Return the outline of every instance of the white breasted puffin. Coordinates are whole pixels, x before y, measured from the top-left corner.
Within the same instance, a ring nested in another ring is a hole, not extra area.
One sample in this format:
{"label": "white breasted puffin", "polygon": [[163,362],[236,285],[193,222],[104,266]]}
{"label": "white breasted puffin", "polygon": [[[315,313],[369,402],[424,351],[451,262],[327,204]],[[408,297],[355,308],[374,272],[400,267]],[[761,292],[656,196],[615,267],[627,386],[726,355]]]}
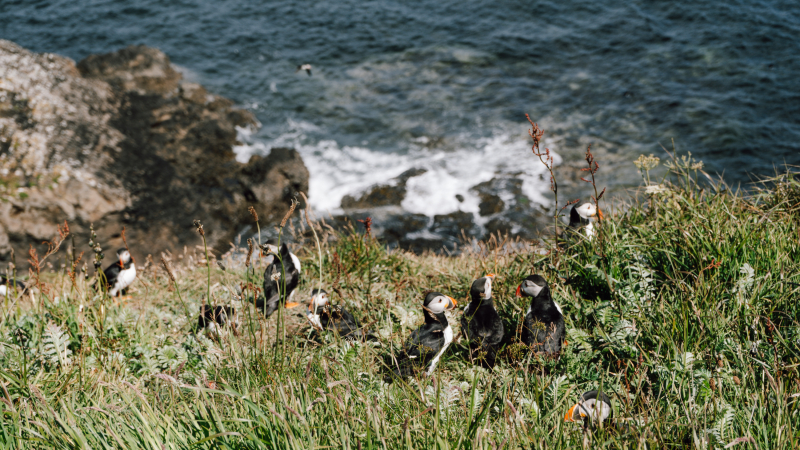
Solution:
{"label": "white breasted puffin", "polygon": [[311,292],[311,300],[308,306],[307,313],[307,317],[314,327],[319,330],[334,330],[340,337],[352,340],[360,340],[363,338],[373,337],[361,329],[358,320],[346,309],[340,305],[330,305],[328,293],[322,289],[313,289]]}
{"label": "white breasted puffin", "polygon": [[6,278],[6,277],[0,274],[0,297],[9,297],[14,293],[18,294],[23,292],[25,289],[25,284],[18,280]]}
{"label": "white breasted puffin", "polygon": [[121,248],[116,253],[119,261],[106,268],[104,271],[108,293],[111,297],[115,297],[119,295],[124,295],[128,287],[132,284],[136,277],[136,267],[132,260],[131,255],[127,249]]}
{"label": "white breasted puffin", "polygon": [[461,330],[469,341],[472,358],[480,361],[482,366],[492,369],[495,364],[497,350],[504,336],[504,326],[493,304],[492,297],[492,282],[495,275],[490,274],[474,281],[471,286],[470,293],[471,301],[465,308],[461,320]]}
{"label": "white breasted puffin", "polygon": [[529,275],[518,287],[516,293],[517,297],[530,297],[531,301],[523,322],[522,342],[531,347],[536,353],[540,352],[550,355],[556,355],[560,352],[565,331],[565,324],[561,308],[552,300],[549,285],[541,275]]}
{"label": "white breasted puffin", "polygon": [[311,73],[312,68],[311,64],[302,64],[297,66],[296,73],[304,70],[305,71],[307,72],[308,76],[312,76],[312,71]]}
{"label": "white breasted puffin", "polygon": [[581,234],[588,239],[592,239],[595,234],[593,219],[598,215],[602,220],[602,214],[593,203],[586,202],[579,205],[577,204],[572,207],[570,213],[570,221],[567,230],[573,233]]}
{"label": "white breasted puffin", "polygon": [[425,375],[430,376],[434,371],[439,360],[453,339],[453,332],[448,322],[444,312],[456,308],[457,302],[453,298],[438,292],[428,292],[423,303],[423,312],[425,319],[425,323],[411,333],[404,345],[403,352],[397,355],[397,360],[393,369],[396,376],[407,376],[412,374],[414,368],[426,368]]}
{"label": "white breasted puffin", "polygon": [[[271,253],[267,260],[268,264],[264,273],[264,297],[256,300],[256,307],[263,311],[267,319],[283,304],[288,308],[294,308],[300,304],[292,301],[295,291],[300,279],[301,269],[299,258],[289,250],[288,245],[284,243],[279,250],[273,245],[264,245]],[[276,257],[276,252],[281,258]]]}
{"label": "white breasted puffin", "polygon": [[593,428],[597,426],[604,421],[613,419],[613,412],[609,398],[605,393],[592,390],[581,395],[579,402],[572,406],[565,415],[564,420],[568,422],[574,422],[583,421],[585,426]]}

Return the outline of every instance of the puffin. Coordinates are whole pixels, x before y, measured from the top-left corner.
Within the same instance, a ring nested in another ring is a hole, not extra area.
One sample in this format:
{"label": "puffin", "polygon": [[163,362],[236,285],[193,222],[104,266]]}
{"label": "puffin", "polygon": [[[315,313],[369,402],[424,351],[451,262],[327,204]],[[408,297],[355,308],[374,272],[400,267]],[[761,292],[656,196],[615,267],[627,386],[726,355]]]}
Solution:
{"label": "puffin", "polygon": [[26,287],[24,283],[18,280],[6,278],[6,277],[0,274],[0,297],[9,297],[13,293],[16,287],[16,293],[18,294],[24,291]]}
{"label": "puffin", "polygon": [[198,319],[198,326],[197,331],[205,329],[208,336],[219,339],[221,329],[228,326],[232,329],[235,336],[238,336],[237,328],[234,320],[235,308],[228,306],[223,306],[219,305],[214,307],[205,304],[200,306],[200,313]]}
{"label": "puffin", "polygon": [[552,300],[549,285],[541,275],[530,275],[523,280],[516,290],[516,297],[531,298],[530,305],[523,320],[522,342],[532,348],[535,352],[553,356],[560,352],[565,331],[564,317],[560,306]]}
{"label": "puffin", "polygon": [[583,393],[578,402],[570,408],[563,419],[568,422],[576,422],[583,421],[585,427],[594,428],[605,421],[613,419],[613,412],[609,397],[604,393],[597,390],[593,390]]}
{"label": "puffin", "polygon": [[236,310],[232,307],[219,305],[215,307],[204,304],[200,306],[200,313],[198,319],[198,329],[222,327],[233,323],[232,320]]}
{"label": "puffin", "polygon": [[[283,304],[287,308],[293,308],[300,305],[292,300],[300,280],[301,268],[299,258],[289,250],[288,244],[283,243],[279,250],[275,245],[265,244],[264,249],[268,251],[267,266],[264,273],[264,279],[263,286],[264,296],[256,300],[256,307],[262,310],[267,319]],[[285,289],[284,295],[280,294]]]}
{"label": "puffin", "polygon": [[458,303],[453,298],[438,292],[427,292],[422,306],[425,323],[412,332],[404,344],[403,351],[396,356],[396,363],[392,363],[395,376],[404,377],[412,374],[414,369],[425,367],[425,376],[430,376],[434,371],[438,362],[453,339],[453,332],[445,315],[445,311],[454,309]]}
{"label": "puffin", "polygon": [[462,332],[469,342],[472,358],[479,360],[482,366],[491,369],[495,364],[497,350],[504,336],[504,326],[493,304],[492,295],[492,284],[495,274],[490,274],[473,281],[470,290],[471,301],[466,306],[461,318],[461,328]]}
{"label": "puffin", "polygon": [[595,233],[594,225],[592,219],[598,216],[602,219],[602,214],[594,204],[587,202],[585,202],[579,205],[577,204],[572,207],[570,211],[570,219],[567,231],[572,233],[579,234],[590,240],[594,237]]}
{"label": "puffin", "polygon": [[297,66],[296,73],[302,71],[306,71],[309,77],[312,75],[312,71],[311,73],[312,68],[311,64],[302,64]]}
{"label": "puffin", "polygon": [[331,305],[329,302],[329,294],[323,289],[315,289],[311,290],[311,297],[306,314],[308,319],[316,330],[332,330],[340,336],[348,340],[362,340],[362,338],[375,338],[361,329],[358,320],[346,309],[340,305]]}
{"label": "puffin", "polygon": [[123,295],[135,279],[137,274],[135,265],[129,252],[126,248],[122,248],[116,251],[118,260],[104,270],[108,294],[112,297]]}

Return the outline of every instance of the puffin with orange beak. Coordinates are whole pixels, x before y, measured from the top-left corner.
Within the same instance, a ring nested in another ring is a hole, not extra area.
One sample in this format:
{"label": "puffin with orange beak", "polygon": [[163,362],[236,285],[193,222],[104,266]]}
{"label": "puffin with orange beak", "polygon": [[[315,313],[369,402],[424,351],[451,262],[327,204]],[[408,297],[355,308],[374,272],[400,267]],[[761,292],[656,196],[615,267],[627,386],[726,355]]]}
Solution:
{"label": "puffin with orange beak", "polygon": [[549,355],[556,355],[560,352],[565,332],[565,326],[563,314],[560,307],[552,300],[549,285],[541,275],[530,275],[517,287],[516,297],[530,298],[530,305],[523,320],[522,341],[536,352],[540,352]]}
{"label": "puffin with orange beak", "polygon": [[262,310],[267,319],[283,304],[286,308],[294,308],[300,304],[292,301],[296,288],[300,282],[301,268],[299,258],[289,250],[288,244],[283,243],[279,250],[275,245],[265,244],[264,248],[269,254],[267,258],[268,265],[265,270],[263,286],[264,296],[256,299],[256,307]]}
{"label": "puffin with orange beak", "polygon": [[605,393],[595,390],[591,390],[581,395],[579,402],[572,406],[565,415],[564,420],[568,422],[578,422],[583,421],[584,427],[595,428],[605,421],[613,419],[613,412],[609,398]]}
{"label": "puffin with orange beak", "polygon": [[403,352],[397,355],[396,361],[392,363],[394,374],[398,376],[407,376],[412,374],[414,369],[425,367],[425,375],[430,376],[435,369],[438,362],[453,339],[453,332],[445,315],[445,311],[454,309],[458,303],[451,297],[438,292],[428,292],[425,297],[423,304],[423,312],[425,319],[425,323],[411,333],[404,345]]}
{"label": "puffin with orange beak", "polygon": [[491,369],[495,366],[497,350],[504,336],[504,327],[502,321],[493,304],[492,295],[492,284],[495,274],[490,274],[474,281],[471,286],[470,291],[471,302],[465,307],[461,320],[461,329],[464,336],[468,339],[471,351],[471,359],[479,361],[482,366]]}
{"label": "puffin with orange beak", "polygon": [[116,252],[118,260],[104,270],[104,274],[106,282],[106,288],[110,297],[115,297],[119,295],[124,295],[128,287],[132,284],[135,279],[137,274],[135,265],[129,252],[126,248],[121,248]]}
{"label": "puffin with orange beak", "polygon": [[595,233],[593,220],[598,217],[602,220],[603,218],[602,213],[593,203],[586,202],[579,205],[577,204],[572,207],[570,213],[570,220],[567,231],[581,235],[590,240],[594,237]]}

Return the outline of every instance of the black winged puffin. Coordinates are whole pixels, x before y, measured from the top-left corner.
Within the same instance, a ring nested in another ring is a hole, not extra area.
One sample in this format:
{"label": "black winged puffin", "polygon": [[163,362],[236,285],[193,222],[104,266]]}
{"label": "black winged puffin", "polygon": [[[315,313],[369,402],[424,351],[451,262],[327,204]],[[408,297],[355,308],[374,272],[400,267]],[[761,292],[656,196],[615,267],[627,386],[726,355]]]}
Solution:
{"label": "black winged puffin", "polygon": [[593,203],[585,202],[579,205],[577,204],[571,208],[569,225],[567,230],[572,233],[579,234],[588,239],[592,239],[595,234],[593,219],[598,216],[602,219],[602,214]]}
{"label": "black winged puffin", "polygon": [[0,274],[0,297],[8,297],[15,293],[18,294],[24,291],[25,287],[24,283],[18,280],[6,278],[6,277]]}
{"label": "black winged puffin", "polygon": [[214,307],[204,304],[200,306],[200,313],[198,319],[198,329],[222,327],[232,323],[232,320],[235,313],[235,308],[228,306],[219,305]]}
{"label": "black winged puffin", "polygon": [[516,293],[517,297],[531,298],[530,305],[524,318],[522,334],[522,341],[536,352],[551,355],[555,355],[560,352],[565,331],[565,325],[561,308],[552,300],[549,285],[541,275],[529,275],[518,287]]}
{"label": "black winged puffin", "polygon": [[288,308],[294,308],[300,304],[292,301],[295,289],[299,283],[301,272],[301,266],[298,257],[290,251],[288,245],[284,243],[279,249],[273,245],[267,244],[264,248],[270,253],[267,259],[267,266],[264,273],[264,297],[256,300],[256,307],[263,311],[267,319],[283,304]]}
{"label": "black winged puffin", "polygon": [[335,331],[341,337],[352,340],[360,340],[367,337],[373,337],[366,333],[361,329],[358,321],[347,309],[340,305],[331,305],[328,293],[322,289],[313,289],[311,292],[311,300],[308,305],[307,314],[308,319],[317,330],[330,330]]}
{"label": "black winged puffin", "polygon": [[125,294],[128,287],[132,284],[135,279],[137,274],[135,265],[129,252],[126,248],[122,248],[116,251],[118,260],[104,270],[104,274],[106,281],[106,286],[109,296],[114,297]]}
{"label": "black winged puffin", "polygon": [[481,365],[488,368],[494,368],[497,350],[504,336],[504,326],[493,304],[492,295],[492,282],[495,275],[490,274],[474,281],[471,286],[470,293],[471,301],[465,308],[461,320],[461,329],[464,335],[469,341],[472,359],[480,361]]}
{"label": "black winged puffin", "polygon": [[397,359],[393,369],[396,376],[407,376],[412,374],[415,368],[425,368],[425,375],[430,376],[434,371],[439,360],[453,339],[453,332],[445,315],[445,310],[451,310],[456,307],[457,303],[453,298],[438,292],[428,292],[423,303],[423,314],[425,318],[425,323],[412,332],[404,344],[403,351],[397,355]]}

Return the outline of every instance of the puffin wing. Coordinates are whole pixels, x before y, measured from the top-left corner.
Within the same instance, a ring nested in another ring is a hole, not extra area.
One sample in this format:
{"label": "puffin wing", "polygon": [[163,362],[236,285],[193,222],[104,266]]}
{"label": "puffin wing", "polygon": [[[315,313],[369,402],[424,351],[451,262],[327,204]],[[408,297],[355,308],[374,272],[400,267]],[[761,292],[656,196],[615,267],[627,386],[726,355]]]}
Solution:
{"label": "puffin wing", "polygon": [[106,281],[107,287],[109,288],[113,287],[116,282],[121,269],[118,262],[113,264],[108,267],[103,271]]}

